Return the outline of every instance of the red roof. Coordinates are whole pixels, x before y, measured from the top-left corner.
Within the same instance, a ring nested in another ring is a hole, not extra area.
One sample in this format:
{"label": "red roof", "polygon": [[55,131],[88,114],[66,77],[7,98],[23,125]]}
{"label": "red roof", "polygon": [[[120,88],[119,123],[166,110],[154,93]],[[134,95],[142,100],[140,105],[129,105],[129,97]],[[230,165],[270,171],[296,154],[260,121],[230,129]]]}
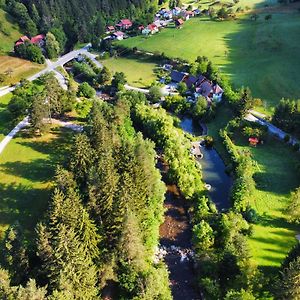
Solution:
{"label": "red roof", "polygon": [[157,26],[154,24],[150,24],[147,26],[149,30],[153,31],[153,30],[157,29]]}
{"label": "red roof", "polygon": [[20,37],[20,38],[15,44],[15,46],[18,46],[22,44],[26,41],[30,41],[30,40],[27,36],[24,36]]}
{"label": "red roof", "polygon": [[259,142],[258,138],[252,137],[251,137],[247,140],[251,143],[258,143]]}
{"label": "red roof", "polygon": [[132,24],[132,22],[128,19],[122,19],[120,22],[120,24],[125,26],[128,25],[126,26],[131,26]]}
{"label": "red roof", "polygon": [[31,38],[31,42],[34,44],[38,44],[40,42],[44,39],[45,39],[45,35],[44,34],[40,34],[36,36]]}
{"label": "red roof", "polygon": [[110,32],[111,31],[115,30],[115,27],[113,26],[107,26],[107,28]]}
{"label": "red roof", "polygon": [[143,30],[145,27],[142,25],[141,24],[138,28],[139,30]]}
{"label": "red roof", "polygon": [[119,36],[124,36],[124,33],[120,31],[118,31],[113,34],[114,35],[118,37]]}

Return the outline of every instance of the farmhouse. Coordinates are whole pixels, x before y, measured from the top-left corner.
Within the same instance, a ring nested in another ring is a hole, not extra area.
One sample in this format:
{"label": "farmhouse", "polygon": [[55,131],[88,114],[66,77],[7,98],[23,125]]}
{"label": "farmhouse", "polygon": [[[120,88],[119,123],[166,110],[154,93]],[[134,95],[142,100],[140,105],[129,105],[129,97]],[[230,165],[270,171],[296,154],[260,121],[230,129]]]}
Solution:
{"label": "farmhouse", "polygon": [[155,24],[151,23],[153,24],[149,24],[147,27],[149,30],[151,34],[153,34],[157,32],[158,32],[158,28]]}
{"label": "farmhouse", "polygon": [[121,30],[127,30],[131,28],[133,24],[132,21],[131,21],[128,19],[123,19],[121,20],[120,21],[118,24],[115,25]]}

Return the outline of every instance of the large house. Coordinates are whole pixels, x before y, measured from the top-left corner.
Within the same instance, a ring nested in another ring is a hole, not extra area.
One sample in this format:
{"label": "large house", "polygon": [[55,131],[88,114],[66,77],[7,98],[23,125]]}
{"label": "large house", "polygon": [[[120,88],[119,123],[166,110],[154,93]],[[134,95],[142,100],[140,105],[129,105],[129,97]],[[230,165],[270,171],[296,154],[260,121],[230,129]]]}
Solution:
{"label": "large house", "polygon": [[35,36],[30,39],[28,36],[24,36],[20,37],[18,41],[16,41],[15,46],[15,47],[19,47],[18,46],[25,43],[26,42],[34,44],[40,47],[43,47],[45,43],[45,38],[47,37],[43,34],[38,34],[40,35]]}
{"label": "large house", "polygon": [[127,30],[131,28],[133,24],[132,21],[131,21],[128,19],[123,19],[121,20],[120,21],[118,24],[115,25],[121,30]]}
{"label": "large house", "polygon": [[185,80],[188,76],[188,74],[183,72],[175,71],[177,70],[172,70],[170,75],[171,79],[171,81],[177,83],[184,82]]}

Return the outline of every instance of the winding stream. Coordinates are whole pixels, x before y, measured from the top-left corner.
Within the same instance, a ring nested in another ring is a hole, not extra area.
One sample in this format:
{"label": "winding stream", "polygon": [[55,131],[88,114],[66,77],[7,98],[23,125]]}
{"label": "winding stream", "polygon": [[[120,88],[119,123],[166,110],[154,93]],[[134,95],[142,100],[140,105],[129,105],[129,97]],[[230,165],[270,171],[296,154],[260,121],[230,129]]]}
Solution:
{"label": "winding stream", "polygon": [[[226,173],[226,168],[221,158],[215,149],[209,149],[203,146],[200,149],[203,154],[203,158],[198,160],[201,165],[202,169],[203,177],[204,182],[212,186],[208,193],[208,194],[219,210],[227,209],[230,207],[230,203],[229,198],[232,181],[231,177]],[[180,127],[186,132],[196,136],[202,135],[202,131],[201,127],[193,122],[191,118],[183,118],[180,123]]]}

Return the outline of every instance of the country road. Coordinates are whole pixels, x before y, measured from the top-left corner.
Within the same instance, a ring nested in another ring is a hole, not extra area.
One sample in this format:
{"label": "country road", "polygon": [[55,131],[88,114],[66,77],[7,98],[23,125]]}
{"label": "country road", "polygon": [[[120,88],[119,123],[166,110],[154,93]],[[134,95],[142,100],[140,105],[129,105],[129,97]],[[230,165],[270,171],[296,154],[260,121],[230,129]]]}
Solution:
{"label": "country road", "polygon": [[[94,58],[97,56],[87,51],[90,47],[90,43],[84,47],[78,50],[74,50],[60,57],[57,61],[53,62],[49,60],[47,60],[47,67],[41,71],[28,78],[26,78],[30,81],[31,81],[35,80],[42,75],[48,72],[54,71],[56,68],[65,64],[70,61],[76,57],[80,54],[83,54],[87,56],[92,59],[97,66],[97,67],[101,68],[104,66]],[[5,95],[13,91],[16,87],[16,85],[12,87],[5,87],[0,89],[0,97]],[[56,74],[56,76],[60,76],[58,75]],[[59,81],[61,82],[60,78]]]}

